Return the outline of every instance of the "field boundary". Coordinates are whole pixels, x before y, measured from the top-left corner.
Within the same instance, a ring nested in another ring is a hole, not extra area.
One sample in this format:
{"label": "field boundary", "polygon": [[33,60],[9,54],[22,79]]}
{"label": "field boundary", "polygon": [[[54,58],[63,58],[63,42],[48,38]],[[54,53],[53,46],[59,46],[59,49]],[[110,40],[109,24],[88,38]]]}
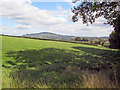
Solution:
{"label": "field boundary", "polygon": [[89,43],[90,42],[77,41],[68,41],[62,40],[50,39],[39,38],[31,37],[19,36],[6,35],[2,35],[4,34],[0,35],[1,36],[16,37],[21,38],[25,38],[32,39],[41,40],[52,41],[65,42],[71,43],[82,44],[90,45],[97,46],[97,44]]}

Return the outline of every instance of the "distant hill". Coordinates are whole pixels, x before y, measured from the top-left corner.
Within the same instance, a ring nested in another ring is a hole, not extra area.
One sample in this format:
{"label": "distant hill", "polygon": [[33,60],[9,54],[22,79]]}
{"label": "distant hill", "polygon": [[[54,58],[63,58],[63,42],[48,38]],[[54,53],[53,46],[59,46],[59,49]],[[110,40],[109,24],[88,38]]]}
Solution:
{"label": "distant hill", "polygon": [[42,32],[40,33],[36,33],[23,35],[23,36],[30,37],[40,38],[51,39],[64,40],[75,40],[76,37],[74,36],[61,35],[53,33],[47,32]]}
{"label": "distant hill", "polygon": [[[22,36],[29,37],[40,38],[51,39],[64,40],[70,41],[74,41],[77,36],[74,36],[62,35],[49,32],[43,32],[39,33],[27,34],[26,34]],[[88,38],[89,40],[93,40],[97,38],[101,38],[108,39],[108,37],[80,37],[83,38]]]}

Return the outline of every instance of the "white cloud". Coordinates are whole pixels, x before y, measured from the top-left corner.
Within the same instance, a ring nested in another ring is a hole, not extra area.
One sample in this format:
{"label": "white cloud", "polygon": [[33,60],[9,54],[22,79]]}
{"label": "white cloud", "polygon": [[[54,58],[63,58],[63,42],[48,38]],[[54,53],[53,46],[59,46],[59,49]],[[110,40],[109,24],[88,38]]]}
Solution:
{"label": "white cloud", "polygon": [[32,27],[29,25],[18,25],[14,27],[17,29],[28,29]]}
{"label": "white cloud", "polygon": [[[33,33],[33,30],[29,29],[24,30],[14,29],[16,28],[12,29],[10,27],[6,26],[0,25],[0,34],[11,35],[16,35],[14,36],[19,35],[27,34],[32,33]],[[34,33],[39,33],[36,31],[34,31]],[[22,26],[21,25],[21,27],[22,27]]]}
{"label": "white cloud", "polygon": [[[60,34],[72,35],[83,36],[108,36],[113,29],[112,27],[105,25],[102,23],[106,20],[103,18],[98,18],[98,20],[96,20],[95,24],[87,26],[83,24],[82,25],[82,21],[80,18],[79,22],[75,23],[73,23],[71,18],[73,14],[70,10],[65,10],[58,6],[58,10],[57,11],[43,10],[40,9],[31,5],[31,0],[3,0],[2,3],[2,5],[0,7],[0,16],[6,17],[15,21],[15,22],[19,24],[15,26],[13,30],[6,26],[2,26],[3,32],[1,33],[12,34],[16,34],[18,35],[28,33],[34,33],[34,27],[35,28],[46,28],[48,32],[49,31]],[[27,2],[29,3],[24,3]],[[67,0],[63,0],[65,1]],[[32,28],[33,30],[31,30]]]}
{"label": "white cloud", "polygon": [[12,31],[12,34],[18,34],[18,31],[14,30],[12,30],[7,26],[0,25],[0,34],[7,34],[7,35],[11,34]]}
{"label": "white cloud", "polygon": [[[51,16],[51,12],[47,10],[41,10],[38,8],[33,6],[28,3],[25,3],[25,1],[29,1],[30,3],[30,0],[23,0],[19,1],[11,0],[4,0],[6,1],[2,1],[1,11],[0,10],[1,14],[0,15],[3,16],[5,16],[9,18],[10,19],[16,20],[14,21],[17,23],[19,23],[19,25],[15,27],[21,27],[22,25],[22,28],[33,27],[38,26],[36,27],[41,27],[41,26],[45,27],[47,25],[52,25],[64,23],[66,22],[66,19],[63,17],[54,17],[56,16],[52,14]],[[9,2],[10,1],[12,2]]]}
{"label": "white cloud", "polygon": [[94,25],[90,25],[88,26],[84,25],[81,23],[76,23],[78,24],[74,24],[68,25],[70,24],[66,25],[52,26],[48,29],[50,30],[48,31],[60,34],[68,35],[81,36],[99,36],[97,37],[103,36],[107,36],[111,33],[113,29],[111,29],[111,27],[103,25],[99,26],[101,27],[95,25],[94,23]]}

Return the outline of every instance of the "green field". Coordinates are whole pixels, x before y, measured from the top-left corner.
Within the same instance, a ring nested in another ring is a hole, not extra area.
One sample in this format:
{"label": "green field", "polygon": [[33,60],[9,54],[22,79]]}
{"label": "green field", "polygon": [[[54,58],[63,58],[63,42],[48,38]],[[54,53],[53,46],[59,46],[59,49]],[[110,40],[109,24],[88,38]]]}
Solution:
{"label": "green field", "polygon": [[61,42],[42,40],[38,40],[23,38],[11,37],[5,36],[1,36],[2,38],[2,87],[5,88],[84,88],[95,87],[99,88],[112,87],[119,87],[120,79],[120,74],[119,70],[120,62],[120,54],[118,50],[110,49],[100,46],[93,46],[81,44],[69,43],[65,42]]}

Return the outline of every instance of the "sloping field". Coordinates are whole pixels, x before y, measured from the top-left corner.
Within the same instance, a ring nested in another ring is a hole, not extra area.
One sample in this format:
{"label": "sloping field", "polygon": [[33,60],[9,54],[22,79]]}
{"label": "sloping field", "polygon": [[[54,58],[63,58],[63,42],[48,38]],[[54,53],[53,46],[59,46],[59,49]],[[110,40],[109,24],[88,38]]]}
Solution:
{"label": "sloping field", "polygon": [[101,46],[93,46],[81,44],[77,44],[71,43],[61,42],[42,40],[37,40],[24,38],[10,37],[6,36],[2,36],[2,87],[5,88],[78,88],[95,87],[99,88],[112,87],[119,87],[120,80],[119,76],[119,72],[120,70],[118,70],[120,65],[120,55],[118,51],[116,50],[109,49]]}

